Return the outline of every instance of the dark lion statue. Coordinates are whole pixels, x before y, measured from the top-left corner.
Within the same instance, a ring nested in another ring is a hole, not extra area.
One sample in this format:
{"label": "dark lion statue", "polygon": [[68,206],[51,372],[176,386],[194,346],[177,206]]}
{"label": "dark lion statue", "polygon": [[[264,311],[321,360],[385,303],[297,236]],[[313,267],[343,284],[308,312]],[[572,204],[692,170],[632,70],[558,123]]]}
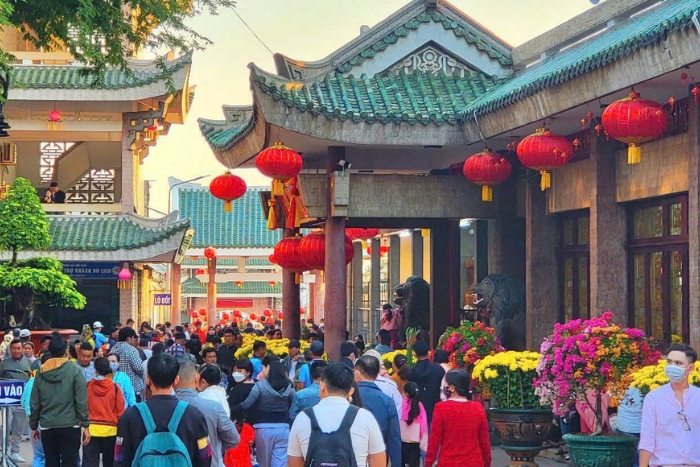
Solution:
{"label": "dark lion statue", "polygon": [[405,330],[412,327],[419,328],[427,333],[430,328],[430,286],[425,280],[417,276],[409,276],[405,282],[396,286],[394,290],[393,300],[401,309],[404,319],[400,335],[405,337]]}
{"label": "dark lion statue", "polygon": [[520,351],[525,350],[526,344],[525,311],[525,296],[524,285],[518,280],[511,276],[504,274],[490,274],[473,288],[474,298],[474,305],[477,309],[475,318],[494,328],[501,343],[506,349]]}

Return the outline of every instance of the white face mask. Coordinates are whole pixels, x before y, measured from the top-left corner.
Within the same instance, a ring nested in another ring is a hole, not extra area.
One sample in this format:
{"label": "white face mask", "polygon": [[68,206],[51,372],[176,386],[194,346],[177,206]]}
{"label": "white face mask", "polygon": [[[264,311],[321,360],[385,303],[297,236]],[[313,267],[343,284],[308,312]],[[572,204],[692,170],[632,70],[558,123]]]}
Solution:
{"label": "white face mask", "polygon": [[246,378],[246,376],[244,374],[236,372],[235,371],[232,375],[234,382],[239,383],[245,380]]}

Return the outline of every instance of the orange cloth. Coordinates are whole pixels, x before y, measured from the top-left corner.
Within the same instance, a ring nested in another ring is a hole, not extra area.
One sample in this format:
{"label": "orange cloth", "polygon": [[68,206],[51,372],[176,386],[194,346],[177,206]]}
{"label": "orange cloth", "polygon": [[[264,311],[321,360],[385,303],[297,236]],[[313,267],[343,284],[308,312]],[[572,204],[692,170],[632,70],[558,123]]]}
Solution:
{"label": "orange cloth", "polygon": [[[94,379],[87,383],[88,403],[88,409],[91,426],[91,435],[94,427],[95,431],[94,436],[111,436],[116,435],[116,427],[119,419],[125,410],[125,400],[122,392],[118,385],[114,384],[111,379],[94,380]],[[99,427],[111,427],[107,429],[100,430]]]}
{"label": "orange cloth", "polygon": [[225,453],[224,462],[224,467],[252,467],[250,444],[254,442],[255,434],[254,429],[248,423],[244,423],[240,432],[240,441],[237,447],[230,449]]}
{"label": "orange cloth", "polygon": [[196,331],[198,330],[191,331],[192,333],[197,334],[200,339],[200,341],[203,345],[206,341],[207,334],[205,330],[201,329],[200,330]]}

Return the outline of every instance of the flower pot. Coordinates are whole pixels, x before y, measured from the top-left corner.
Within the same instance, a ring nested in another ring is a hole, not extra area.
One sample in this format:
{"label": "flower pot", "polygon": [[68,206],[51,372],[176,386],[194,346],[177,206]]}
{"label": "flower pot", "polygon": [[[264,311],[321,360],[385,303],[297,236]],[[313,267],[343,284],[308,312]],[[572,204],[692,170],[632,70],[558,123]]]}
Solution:
{"label": "flower pot", "polygon": [[490,418],[494,425],[501,435],[503,445],[501,447],[511,458],[509,467],[537,467],[534,459],[542,449],[542,443],[548,436],[552,422],[553,416],[551,409],[512,409],[490,408],[489,412]]}
{"label": "flower pot", "polygon": [[631,467],[633,463],[634,455],[637,449],[638,437],[621,435],[609,436],[590,436],[578,434],[568,434],[563,436],[563,439],[568,445],[571,463],[576,467]]}

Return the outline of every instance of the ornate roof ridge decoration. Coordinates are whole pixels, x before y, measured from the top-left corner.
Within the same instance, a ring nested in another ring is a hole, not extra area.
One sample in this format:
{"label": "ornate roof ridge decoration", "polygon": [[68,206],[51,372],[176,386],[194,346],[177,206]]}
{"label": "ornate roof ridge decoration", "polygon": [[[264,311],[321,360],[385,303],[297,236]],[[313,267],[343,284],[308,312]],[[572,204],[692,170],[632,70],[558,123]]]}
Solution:
{"label": "ornate roof ridge decoration", "polygon": [[325,58],[317,61],[308,61],[296,60],[278,53],[274,58],[278,73],[290,79],[301,79],[302,70],[307,71],[310,78],[335,72],[348,73],[355,67],[379,54],[422,25],[430,22],[441,23],[446,30],[452,30],[457,37],[465,40],[487,54],[490,58],[505,66],[512,65],[511,52],[512,47],[489,30],[457,8],[445,1],[429,2],[422,0],[415,0],[407,5]]}
{"label": "ornate roof ridge decoration", "polygon": [[145,86],[164,79],[169,75],[192,65],[192,51],[176,59],[167,62],[164,70],[159,65],[163,57],[150,60],[129,60],[129,68],[134,76],[129,76],[127,72],[118,68],[109,68],[104,75],[104,86],[93,82],[95,78],[84,72],[88,69],[83,65],[14,65],[12,87],[31,89],[101,89],[114,90]]}
{"label": "ornate roof ridge decoration", "polygon": [[220,120],[199,118],[198,121],[200,130],[203,135],[214,151],[221,152],[229,149],[248,134],[254,128],[254,110],[253,106],[242,106],[222,105],[225,120]]}
{"label": "ornate roof ridge decoration", "polygon": [[657,45],[666,39],[669,34],[679,33],[693,27],[692,15],[700,11],[697,0],[679,0],[674,2],[664,2],[653,8],[616,25],[597,36],[553,55],[538,63],[516,73],[505,80],[500,86],[476,100],[463,113],[464,120],[470,120],[475,115],[483,115],[501,109],[546,89],[560,84],[624,58],[643,48]]}

